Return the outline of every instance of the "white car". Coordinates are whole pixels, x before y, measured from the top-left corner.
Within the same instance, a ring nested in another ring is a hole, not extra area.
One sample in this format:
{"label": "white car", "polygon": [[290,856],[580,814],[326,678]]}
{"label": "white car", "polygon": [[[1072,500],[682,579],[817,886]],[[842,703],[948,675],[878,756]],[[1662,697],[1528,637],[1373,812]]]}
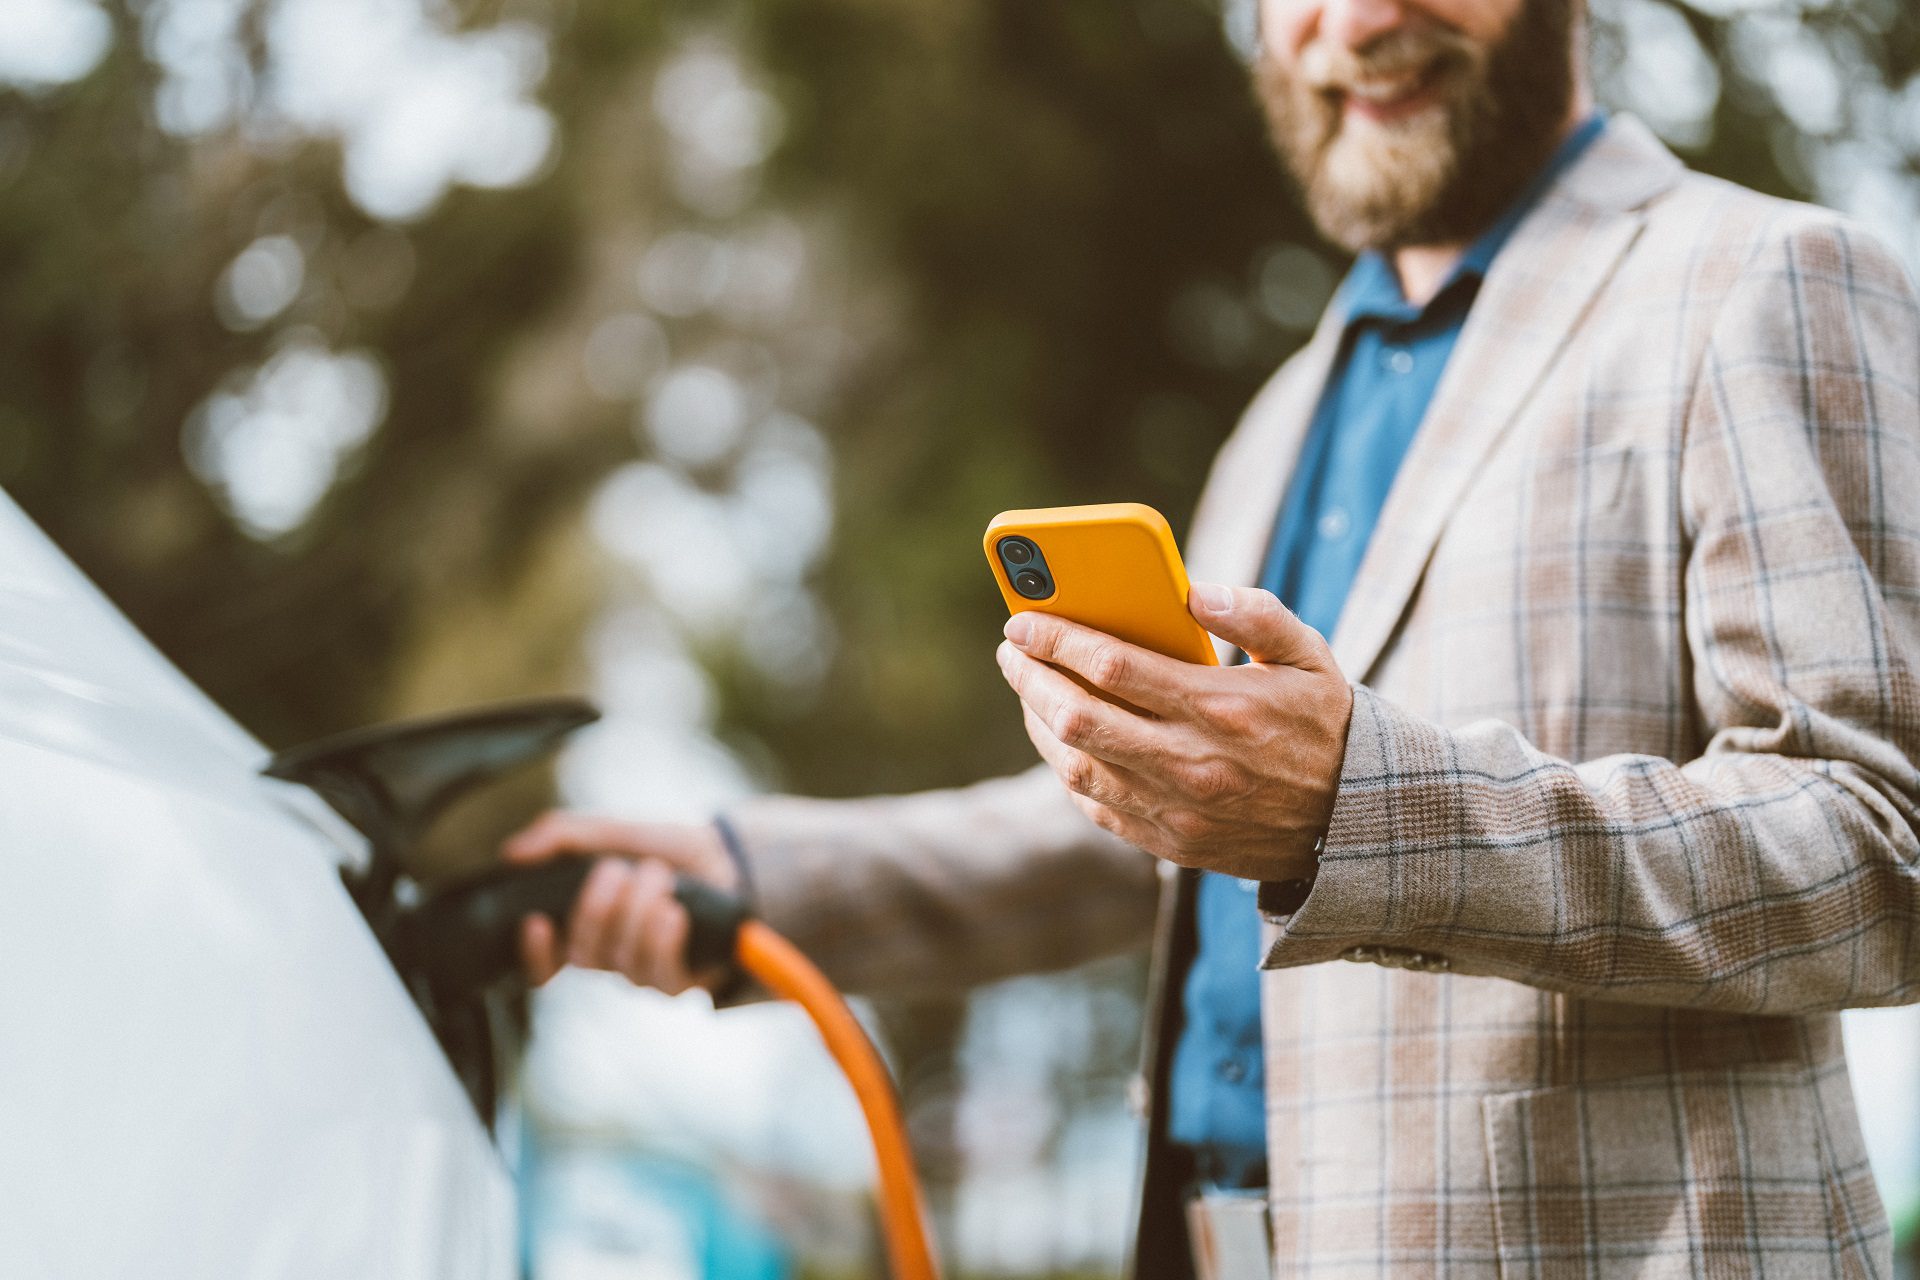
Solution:
{"label": "white car", "polygon": [[421,1012],[362,912],[388,910],[394,883],[377,845],[405,838],[409,804],[429,803],[470,775],[492,773],[550,745],[582,717],[566,705],[481,724],[478,755],[456,762],[380,751],[373,735],[282,760],[280,770],[329,792],[264,777],[270,754],[159,654],[3,494],[0,498],[0,1276],[29,1280],[284,1280],[490,1280],[520,1273],[513,1183],[480,1115],[492,1106],[488,1030],[471,1009]]}

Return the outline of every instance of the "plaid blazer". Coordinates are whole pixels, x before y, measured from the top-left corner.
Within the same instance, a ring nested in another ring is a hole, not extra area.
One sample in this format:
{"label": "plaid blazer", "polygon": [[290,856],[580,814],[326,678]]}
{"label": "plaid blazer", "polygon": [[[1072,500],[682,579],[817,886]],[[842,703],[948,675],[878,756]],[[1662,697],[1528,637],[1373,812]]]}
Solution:
{"label": "plaid blazer", "polygon": [[[1530,214],[1493,265],[1383,514],[1331,644],[1356,697],[1340,790],[1316,886],[1291,918],[1268,920],[1262,983],[1273,1228],[1279,1273],[1321,1276],[1891,1276],[1888,1226],[1868,1168],[1846,1075],[1836,1010],[1920,998],[1914,924],[1920,905],[1920,684],[1920,310],[1904,269],[1872,238],[1836,216],[1689,173],[1633,119],[1619,115]],[[1160,919],[1153,1030],[1165,1031],[1191,926],[1185,878],[1096,831],[1042,770],[954,791],[844,803],[768,798],[733,815],[764,912],[847,982],[901,992],[1061,964],[1142,942]],[[1333,316],[1262,392],[1217,461],[1187,546],[1195,577],[1253,582],[1287,477],[1341,339]],[[1185,1271],[1175,1171],[1154,1141],[1135,1269],[1155,1279]],[[1165,1035],[1150,1035],[1148,1081],[1165,1086]]]}

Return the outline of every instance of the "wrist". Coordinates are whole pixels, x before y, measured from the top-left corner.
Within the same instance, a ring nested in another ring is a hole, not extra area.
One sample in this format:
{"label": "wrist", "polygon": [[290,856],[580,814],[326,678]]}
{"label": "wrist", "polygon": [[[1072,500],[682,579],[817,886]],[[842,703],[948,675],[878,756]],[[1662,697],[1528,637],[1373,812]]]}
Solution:
{"label": "wrist", "polygon": [[1257,893],[1257,908],[1261,916],[1270,923],[1285,924],[1303,906],[1317,879],[1320,857],[1324,850],[1324,835],[1314,840],[1309,857],[1310,861],[1299,875],[1277,880],[1260,882]]}

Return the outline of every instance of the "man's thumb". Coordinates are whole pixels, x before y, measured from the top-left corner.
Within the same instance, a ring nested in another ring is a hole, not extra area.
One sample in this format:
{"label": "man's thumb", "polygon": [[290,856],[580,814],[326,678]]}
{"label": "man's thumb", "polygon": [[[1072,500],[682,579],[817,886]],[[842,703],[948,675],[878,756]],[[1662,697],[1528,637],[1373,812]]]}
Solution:
{"label": "man's thumb", "polygon": [[1272,593],[1256,588],[1236,588],[1198,581],[1190,586],[1189,611],[1210,633],[1244,650],[1253,662],[1290,666],[1312,671],[1333,671],[1333,659],[1324,639],[1289,610]]}

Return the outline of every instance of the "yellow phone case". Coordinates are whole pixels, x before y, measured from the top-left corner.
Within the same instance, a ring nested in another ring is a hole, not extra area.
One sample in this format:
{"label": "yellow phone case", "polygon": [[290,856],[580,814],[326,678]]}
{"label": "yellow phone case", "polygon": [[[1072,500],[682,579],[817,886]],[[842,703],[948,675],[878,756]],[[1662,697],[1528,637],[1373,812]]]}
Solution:
{"label": "yellow phone case", "polygon": [[[1010,612],[1041,610],[1177,659],[1205,665],[1218,665],[1213,641],[1187,610],[1189,582],[1170,527],[1157,510],[1136,502],[1008,511],[993,518],[985,532],[983,547]],[[998,550],[1001,540],[1016,536],[1037,545],[1053,580],[1053,593],[1044,599],[1029,599],[1015,590]]]}

